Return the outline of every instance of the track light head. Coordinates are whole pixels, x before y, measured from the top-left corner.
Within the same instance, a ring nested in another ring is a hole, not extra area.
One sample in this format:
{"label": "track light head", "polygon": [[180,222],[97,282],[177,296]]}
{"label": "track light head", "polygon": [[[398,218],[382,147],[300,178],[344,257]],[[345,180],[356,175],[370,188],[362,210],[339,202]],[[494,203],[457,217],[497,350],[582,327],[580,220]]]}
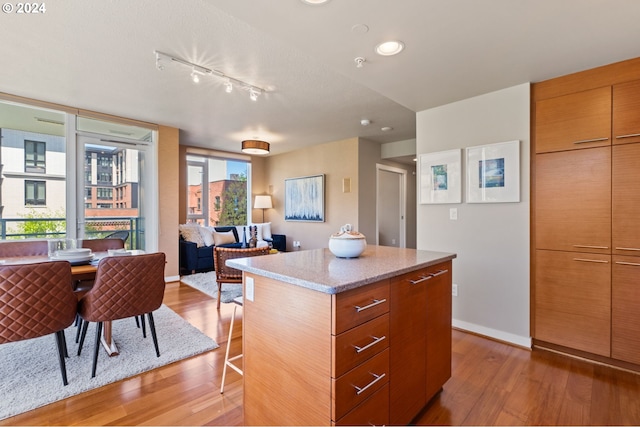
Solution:
{"label": "track light head", "polygon": [[258,97],[261,94],[253,87],[249,89],[249,91],[250,99],[253,101],[257,101]]}
{"label": "track light head", "polygon": [[225,89],[226,93],[231,93],[233,90],[233,85],[230,81],[226,81],[228,82],[225,82]]}
{"label": "track light head", "polygon": [[193,82],[194,83],[196,84],[200,82],[200,78],[198,73],[197,73],[195,69],[194,69],[191,74],[191,78]]}

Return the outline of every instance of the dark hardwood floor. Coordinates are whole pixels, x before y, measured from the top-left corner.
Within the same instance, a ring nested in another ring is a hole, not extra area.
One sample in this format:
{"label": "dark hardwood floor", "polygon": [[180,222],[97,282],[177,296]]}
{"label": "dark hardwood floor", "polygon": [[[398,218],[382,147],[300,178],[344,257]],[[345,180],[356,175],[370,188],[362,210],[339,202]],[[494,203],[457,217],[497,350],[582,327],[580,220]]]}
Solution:
{"label": "dark hardwood floor", "polygon": [[[640,376],[635,374],[540,350],[530,351],[454,330],[453,335],[453,376],[445,385],[443,390],[413,422],[420,425],[640,425]],[[184,318],[219,343],[219,349],[113,384],[1,421],[0,425],[242,425],[242,377],[231,370],[228,374],[224,396],[219,393],[229,322],[233,308],[231,304],[222,304],[220,311],[216,310],[214,300],[186,285],[177,282],[166,285],[165,303]],[[232,341],[232,351],[241,351],[241,328],[237,328]]]}

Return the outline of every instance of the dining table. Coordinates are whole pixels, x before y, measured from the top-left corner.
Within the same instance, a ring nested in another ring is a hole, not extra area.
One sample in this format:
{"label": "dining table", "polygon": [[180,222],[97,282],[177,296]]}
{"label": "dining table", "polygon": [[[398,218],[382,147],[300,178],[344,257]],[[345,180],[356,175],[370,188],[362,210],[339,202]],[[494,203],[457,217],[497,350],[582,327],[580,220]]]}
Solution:
{"label": "dining table", "polygon": [[[80,281],[95,280],[99,260],[110,255],[108,252],[94,252],[92,261],[78,264],[72,263],[71,268],[72,282],[70,286],[74,287],[74,284]],[[119,351],[113,337],[111,320],[103,322],[103,333],[101,338],[101,342],[105,350],[109,356],[117,356]],[[0,264],[8,265],[47,262],[53,261],[46,255],[37,255],[35,256],[28,256],[6,257],[0,260]],[[145,253],[143,250],[128,250],[124,252],[128,255],[137,255]]]}

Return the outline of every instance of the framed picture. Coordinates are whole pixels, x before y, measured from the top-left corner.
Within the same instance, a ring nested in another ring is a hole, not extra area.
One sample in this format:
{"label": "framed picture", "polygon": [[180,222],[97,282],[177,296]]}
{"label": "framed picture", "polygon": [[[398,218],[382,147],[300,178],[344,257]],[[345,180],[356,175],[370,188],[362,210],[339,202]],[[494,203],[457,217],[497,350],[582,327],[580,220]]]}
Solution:
{"label": "framed picture", "polygon": [[520,201],[520,156],[519,152],[520,140],[512,141],[479,146],[466,148],[467,202],[472,203],[504,203]]}
{"label": "framed picture", "polygon": [[459,149],[444,151],[419,155],[420,197],[420,204],[426,204],[461,203],[461,150]]}
{"label": "framed picture", "polygon": [[311,176],[285,179],[285,221],[292,221],[324,222],[324,175]]}

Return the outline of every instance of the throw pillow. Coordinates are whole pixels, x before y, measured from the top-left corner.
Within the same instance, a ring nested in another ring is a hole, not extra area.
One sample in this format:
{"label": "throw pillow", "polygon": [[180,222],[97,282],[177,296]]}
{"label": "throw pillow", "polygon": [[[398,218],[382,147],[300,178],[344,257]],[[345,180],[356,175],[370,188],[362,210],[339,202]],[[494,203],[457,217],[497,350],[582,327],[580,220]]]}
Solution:
{"label": "throw pillow", "polygon": [[214,240],[212,231],[209,228],[205,227],[200,227],[200,232],[202,236],[203,240],[205,246],[210,246],[214,245]]}
{"label": "throw pillow", "polygon": [[197,247],[201,247],[205,245],[201,234],[199,230],[200,226],[196,224],[183,224],[179,226],[179,231],[184,240],[191,242],[196,243]]}
{"label": "throw pillow", "polygon": [[254,223],[250,225],[258,227],[257,228],[257,239],[259,240],[272,239],[271,228],[270,229],[271,223],[269,222],[267,223]]}
{"label": "throw pillow", "polygon": [[212,233],[214,242],[216,246],[232,243],[236,243],[236,240],[234,235],[232,231],[224,232],[219,232],[215,231]]}

